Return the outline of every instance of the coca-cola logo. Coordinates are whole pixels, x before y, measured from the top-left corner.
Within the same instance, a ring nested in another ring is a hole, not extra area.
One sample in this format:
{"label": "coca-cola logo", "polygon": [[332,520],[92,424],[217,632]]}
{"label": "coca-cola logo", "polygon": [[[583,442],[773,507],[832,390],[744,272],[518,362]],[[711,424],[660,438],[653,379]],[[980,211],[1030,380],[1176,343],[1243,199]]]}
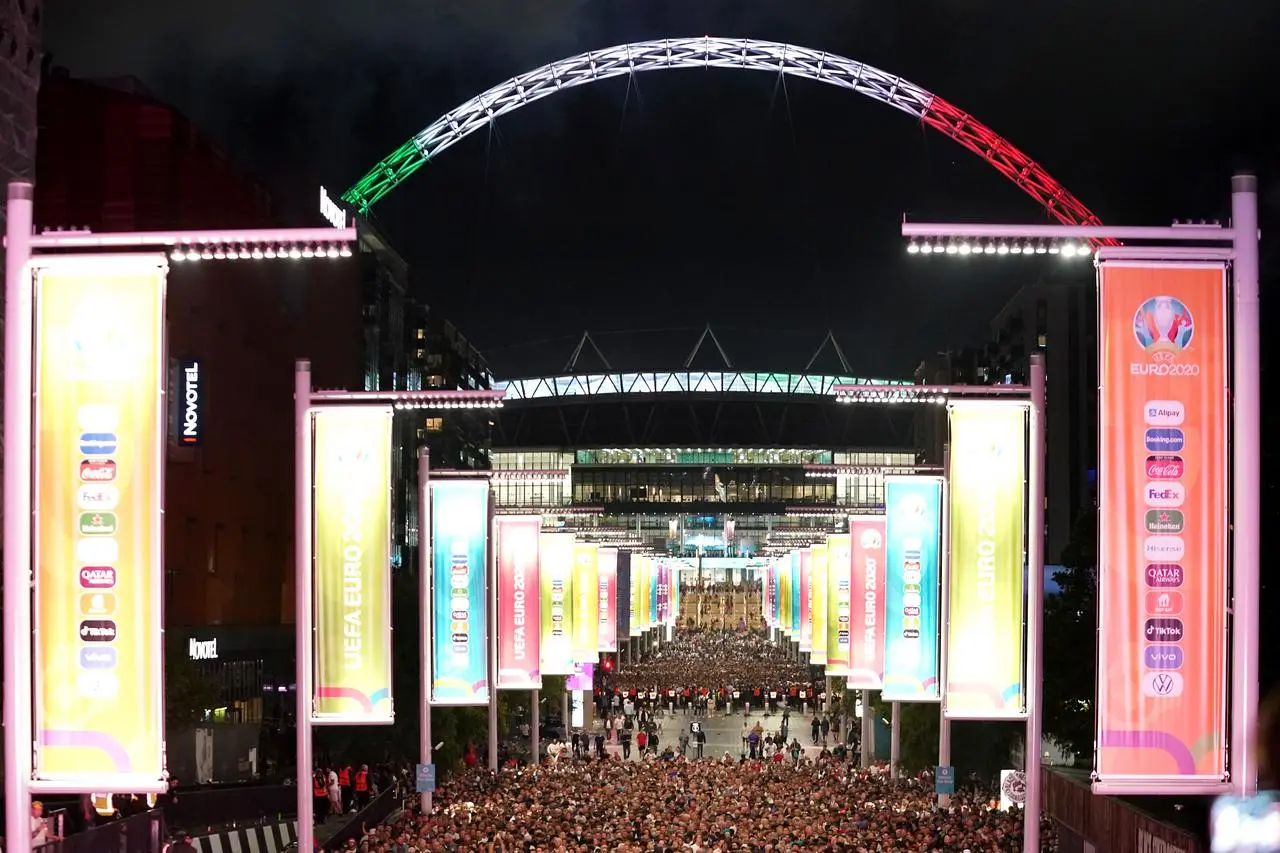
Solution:
{"label": "coca-cola logo", "polygon": [[1146,458],[1146,475],[1149,480],[1174,480],[1179,479],[1183,476],[1185,469],[1183,457],[1170,455],[1153,455]]}

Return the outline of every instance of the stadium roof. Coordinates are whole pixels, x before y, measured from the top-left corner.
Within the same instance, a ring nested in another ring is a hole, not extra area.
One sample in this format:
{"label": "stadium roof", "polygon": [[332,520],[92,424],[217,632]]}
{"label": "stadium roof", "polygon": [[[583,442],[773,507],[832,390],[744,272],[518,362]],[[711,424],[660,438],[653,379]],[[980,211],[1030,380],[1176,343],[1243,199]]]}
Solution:
{"label": "stadium roof", "polygon": [[731,371],[675,371],[657,372],[573,374],[493,382],[493,387],[505,391],[504,403],[508,405],[522,401],[548,400],[570,398],[664,394],[685,395],[733,395],[834,397],[834,386],[841,385],[895,386],[912,384],[911,380],[865,378],[824,374],[750,373]]}

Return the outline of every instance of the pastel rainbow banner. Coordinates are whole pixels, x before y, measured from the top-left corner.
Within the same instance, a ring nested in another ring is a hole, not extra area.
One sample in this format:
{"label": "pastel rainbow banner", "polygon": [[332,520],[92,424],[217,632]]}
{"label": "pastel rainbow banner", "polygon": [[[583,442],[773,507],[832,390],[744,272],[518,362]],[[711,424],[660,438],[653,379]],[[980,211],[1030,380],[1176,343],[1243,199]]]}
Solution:
{"label": "pastel rainbow banner", "polygon": [[[165,792],[162,604],[164,579],[163,500],[165,425],[164,309],[167,267],[163,255],[147,256],[75,256],[38,258],[35,262],[34,481],[37,485],[32,551],[35,579],[33,665],[35,776],[38,782],[147,793]],[[21,272],[23,288],[31,285],[31,267]],[[7,696],[6,702],[29,702],[33,696]]]}
{"label": "pastel rainbow banner", "polygon": [[598,651],[606,653],[618,652],[617,596],[618,592],[618,568],[619,554],[617,548],[599,548],[597,569],[599,626],[598,631]]}
{"label": "pastel rainbow banner", "polygon": [[811,637],[810,664],[823,666],[827,665],[827,604],[826,599],[828,587],[828,547],[826,543],[811,546],[810,615]]}
{"label": "pastel rainbow banner", "polygon": [[643,615],[643,608],[641,591],[644,579],[644,566],[649,558],[644,555],[632,554],[629,576],[629,585],[630,589],[629,600],[629,636],[638,637],[642,635],[644,628],[641,622]]}
{"label": "pastel rainbow banner", "polygon": [[540,610],[541,624],[540,650],[541,670],[543,675],[572,675],[574,671],[574,608],[573,583],[574,539],[572,533],[548,532],[539,535],[539,563],[541,594]]}
{"label": "pastel rainbow banner", "polygon": [[886,638],[886,552],[885,545],[886,525],[885,516],[850,516],[849,523],[851,546],[850,592],[851,600],[850,627],[850,660],[847,689],[882,689],[884,681]]}
{"label": "pastel rainbow banner", "polygon": [[949,407],[950,437],[948,512],[950,558],[947,660],[944,706],[948,719],[1025,719],[1025,555],[1027,427],[1027,406],[1023,403],[985,400],[952,402]]}
{"label": "pastel rainbow banner", "polygon": [[851,644],[851,577],[852,563],[851,538],[849,534],[836,534],[827,537],[827,578],[825,598],[826,658],[826,675],[834,677],[848,677],[849,671]]}
{"label": "pastel rainbow banner", "polygon": [[594,543],[575,542],[573,552],[573,573],[574,631],[573,654],[576,663],[593,663],[598,659],[599,633],[599,618],[598,549]]}
{"label": "pastel rainbow banner", "polygon": [[799,602],[800,606],[799,621],[799,647],[802,652],[811,652],[813,626],[811,621],[812,607],[812,548],[802,548],[799,552],[799,563],[800,567],[799,580]]}
{"label": "pastel rainbow banner", "polygon": [[1099,265],[1100,364],[1099,577],[1099,653],[1095,791],[1107,794],[1183,794],[1219,792],[1225,788],[1228,698],[1227,621],[1229,458],[1226,270],[1222,263],[1165,263],[1105,261]]}
{"label": "pastel rainbow banner", "polygon": [[313,409],[314,507],[314,621],[313,646],[315,681],[312,722],[316,724],[373,725],[394,723],[392,676],[390,585],[392,411],[391,407],[334,407]]}
{"label": "pastel rainbow banner", "polygon": [[940,477],[917,475],[897,476],[885,476],[886,522],[885,670],[882,694],[886,701],[938,701],[940,697],[938,679],[939,655],[940,543],[943,482]]}
{"label": "pastel rainbow banner", "polygon": [[801,550],[794,550],[791,554],[789,592],[790,607],[789,626],[792,639],[799,643],[802,633],[802,620],[805,615],[802,602],[805,591],[801,581],[802,567]]}
{"label": "pastel rainbow banner", "polygon": [[434,705],[470,706],[487,704],[489,691],[489,627],[487,571],[490,485],[487,480],[442,479],[430,482],[433,572],[432,583],[432,636],[431,700]]}
{"label": "pastel rainbow banner", "polygon": [[541,621],[540,614],[541,597],[539,563],[540,516],[497,516],[494,522],[495,549],[497,556],[498,595],[497,602],[498,658],[497,689],[540,689],[542,685],[540,662]]}

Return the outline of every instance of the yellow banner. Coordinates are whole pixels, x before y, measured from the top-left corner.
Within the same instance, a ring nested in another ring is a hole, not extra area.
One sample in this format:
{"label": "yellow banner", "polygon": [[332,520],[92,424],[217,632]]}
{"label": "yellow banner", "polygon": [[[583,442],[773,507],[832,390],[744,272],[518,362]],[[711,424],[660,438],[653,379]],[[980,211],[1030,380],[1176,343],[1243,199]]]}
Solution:
{"label": "yellow banner", "polygon": [[945,703],[948,718],[1007,719],[1025,716],[1024,658],[1025,636],[1023,628],[1025,544],[1026,407],[1007,403],[973,402],[950,405],[950,531],[949,624]]}
{"label": "yellow banner", "polygon": [[575,611],[574,624],[574,660],[580,663],[594,663],[599,658],[599,599],[597,546],[592,543],[578,543],[574,547],[574,575],[573,586]]}
{"label": "yellow banner", "polygon": [[811,631],[810,665],[827,665],[827,603],[828,581],[828,546],[824,544],[811,546],[811,570],[810,591],[811,601],[809,611]]}
{"label": "yellow banner", "polygon": [[630,599],[629,622],[629,635],[639,637],[643,630],[642,619],[641,590],[643,564],[646,558],[638,554],[632,554],[629,569],[629,591]]}
{"label": "yellow banner", "polygon": [[315,683],[314,722],[370,725],[394,723],[391,669],[390,581],[392,409],[361,407],[318,408],[314,413],[314,645]]}
{"label": "yellow banner", "polygon": [[787,636],[792,638],[796,627],[792,624],[793,620],[793,603],[792,576],[791,569],[793,560],[797,558],[794,552],[789,552],[780,563],[781,617],[782,629]]}
{"label": "yellow banner", "polygon": [[540,660],[542,674],[569,675],[574,674],[574,629],[573,566],[574,546],[573,533],[547,532],[539,535],[539,563],[541,594],[541,639]]}
{"label": "yellow banner", "polygon": [[34,644],[36,779],[44,781],[100,785],[103,791],[162,792],[164,730],[162,660],[163,525],[162,496],[165,417],[164,303],[167,265],[161,256],[111,256],[44,259],[36,272],[34,478],[37,487],[34,541],[36,638]]}
{"label": "yellow banner", "polygon": [[640,603],[641,607],[641,622],[642,630],[647,630],[652,627],[653,617],[650,590],[654,581],[653,574],[653,562],[651,558],[647,557],[642,560],[641,567]]}

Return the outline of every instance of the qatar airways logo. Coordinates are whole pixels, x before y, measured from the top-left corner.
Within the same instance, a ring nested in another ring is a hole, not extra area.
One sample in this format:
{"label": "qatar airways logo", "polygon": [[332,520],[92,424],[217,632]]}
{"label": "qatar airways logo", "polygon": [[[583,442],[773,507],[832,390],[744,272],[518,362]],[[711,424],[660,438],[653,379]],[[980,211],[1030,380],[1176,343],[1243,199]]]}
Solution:
{"label": "qatar airways logo", "polygon": [[1144,488],[1145,501],[1147,506],[1155,508],[1176,508],[1182,506],[1185,500],[1185,490],[1182,484],[1175,482],[1148,482]]}
{"label": "qatar airways logo", "polygon": [[1185,463],[1182,457],[1167,455],[1153,455],[1146,458],[1145,466],[1147,480],[1177,480],[1183,477],[1185,470]]}
{"label": "qatar airways logo", "polygon": [[1184,579],[1184,571],[1182,566],[1174,563],[1154,563],[1147,566],[1145,570],[1146,586],[1157,588],[1176,588],[1182,586]]}

